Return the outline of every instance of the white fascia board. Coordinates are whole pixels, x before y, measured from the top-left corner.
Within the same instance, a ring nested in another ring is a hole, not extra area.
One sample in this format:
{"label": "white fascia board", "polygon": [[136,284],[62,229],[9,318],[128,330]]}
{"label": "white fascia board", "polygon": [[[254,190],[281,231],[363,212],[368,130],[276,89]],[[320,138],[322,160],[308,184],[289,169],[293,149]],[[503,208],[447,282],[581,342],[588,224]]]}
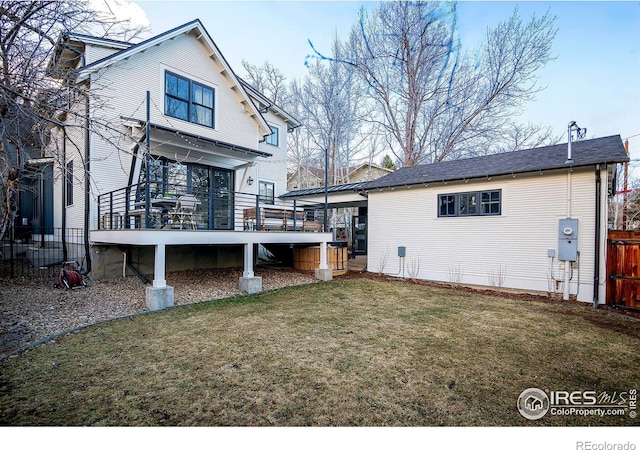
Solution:
{"label": "white fascia board", "polygon": [[81,34],[75,33],[70,33],[68,36],[69,40],[102,47],[114,48],[123,50],[135,45],[131,43],[127,42],[103,38]]}

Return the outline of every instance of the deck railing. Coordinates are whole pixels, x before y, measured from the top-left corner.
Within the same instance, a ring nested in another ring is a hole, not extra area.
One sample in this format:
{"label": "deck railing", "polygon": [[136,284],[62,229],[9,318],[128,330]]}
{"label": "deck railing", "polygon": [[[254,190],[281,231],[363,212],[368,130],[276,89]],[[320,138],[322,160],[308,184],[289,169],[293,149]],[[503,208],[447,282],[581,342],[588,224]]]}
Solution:
{"label": "deck railing", "polygon": [[102,230],[127,229],[215,230],[242,231],[323,231],[324,215],[324,204],[294,200],[284,200],[277,198],[264,198],[255,194],[228,191],[223,189],[199,188],[176,184],[170,185],[159,183],[141,183],[112,191],[98,196],[98,222],[94,229]]}

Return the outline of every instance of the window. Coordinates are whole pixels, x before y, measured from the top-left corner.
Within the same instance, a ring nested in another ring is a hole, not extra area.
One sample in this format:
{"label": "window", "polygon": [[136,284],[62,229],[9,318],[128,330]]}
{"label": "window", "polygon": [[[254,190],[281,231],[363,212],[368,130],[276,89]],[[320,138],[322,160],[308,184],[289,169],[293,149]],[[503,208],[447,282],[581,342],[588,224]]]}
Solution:
{"label": "window", "polygon": [[501,215],[501,190],[493,190],[489,191],[470,192],[451,194],[440,194],[438,197],[438,217],[444,217],[469,216],[496,215]]}
{"label": "window", "polygon": [[478,211],[477,210],[477,193],[463,193],[459,194],[460,203],[459,208],[459,215],[476,215]]}
{"label": "window", "polygon": [[487,214],[495,215],[501,213],[500,202],[500,191],[491,191],[489,192],[482,192],[482,214],[488,215]]}
{"label": "window", "polygon": [[272,145],[277,146],[279,145],[278,140],[279,142],[279,130],[278,128],[273,126],[269,126],[272,132],[272,134],[268,135],[266,138],[266,143]]}
{"label": "window", "polygon": [[214,127],[214,90],[196,82],[169,72],[165,72],[165,114],[172,117],[210,127]]}
{"label": "window", "polygon": [[73,205],[73,183],[74,179],[73,174],[73,161],[69,161],[66,166],[66,206],[69,206]]}
{"label": "window", "polygon": [[452,194],[448,195],[439,195],[439,216],[455,216],[456,214],[455,203],[456,195]]}
{"label": "window", "polygon": [[259,190],[260,202],[268,204],[274,204],[274,183],[270,182],[260,181],[259,186]]}

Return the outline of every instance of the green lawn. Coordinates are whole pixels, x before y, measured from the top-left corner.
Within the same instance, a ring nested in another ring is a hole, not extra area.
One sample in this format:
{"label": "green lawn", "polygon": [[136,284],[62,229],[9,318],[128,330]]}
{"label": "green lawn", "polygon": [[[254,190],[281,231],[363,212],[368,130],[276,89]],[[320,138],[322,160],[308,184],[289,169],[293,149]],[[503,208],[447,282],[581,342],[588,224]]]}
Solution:
{"label": "green lawn", "polygon": [[354,277],[213,302],[209,302],[97,325],[0,362],[0,423],[14,425],[122,425],[381,426],[419,426],[640,425],[640,418],[619,417],[546,416],[536,422],[521,417],[515,402],[525,388],[619,392],[640,388],[640,321],[580,306],[494,297],[460,290],[449,290],[399,281]]}

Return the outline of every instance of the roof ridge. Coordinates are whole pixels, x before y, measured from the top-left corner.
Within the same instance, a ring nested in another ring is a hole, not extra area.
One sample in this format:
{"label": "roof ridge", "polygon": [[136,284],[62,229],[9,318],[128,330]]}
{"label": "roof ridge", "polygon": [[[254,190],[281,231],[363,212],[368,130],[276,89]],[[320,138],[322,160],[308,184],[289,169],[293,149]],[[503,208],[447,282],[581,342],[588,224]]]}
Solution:
{"label": "roof ridge", "polygon": [[136,48],[146,45],[155,40],[159,40],[166,36],[179,30],[199,23],[204,30],[204,27],[198,18],[166,31],[134,44],[132,44],[128,47],[112,54],[104,57],[84,66],[79,68],[78,70],[83,71],[104,63],[104,62],[117,57],[123,53],[131,51],[135,51]]}
{"label": "roof ridge", "polygon": [[574,142],[573,163],[567,165],[567,154],[564,150],[568,143],[563,143],[540,147],[460,159],[401,168],[390,174],[367,183],[364,189],[420,184],[433,182],[475,179],[521,173],[525,173],[565,168],[569,167],[573,168],[600,164],[624,162],[629,158],[624,148],[619,134]]}

